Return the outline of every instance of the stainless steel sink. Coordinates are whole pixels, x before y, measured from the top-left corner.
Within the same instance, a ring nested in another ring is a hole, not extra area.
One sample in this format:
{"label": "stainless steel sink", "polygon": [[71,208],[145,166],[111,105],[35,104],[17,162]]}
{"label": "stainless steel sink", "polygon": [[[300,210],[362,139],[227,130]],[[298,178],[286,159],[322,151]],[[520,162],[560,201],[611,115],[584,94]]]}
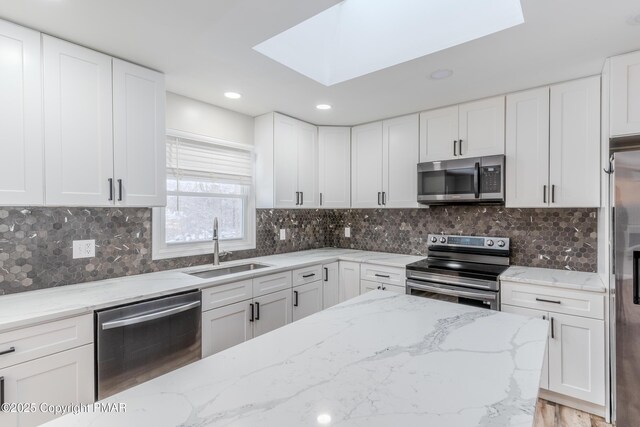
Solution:
{"label": "stainless steel sink", "polygon": [[241,272],[254,270],[269,267],[268,265],[256,263],[250,263],[248,264],[243,264],[226,267],[217,268],[188,274],[204,279],[228,275]]}

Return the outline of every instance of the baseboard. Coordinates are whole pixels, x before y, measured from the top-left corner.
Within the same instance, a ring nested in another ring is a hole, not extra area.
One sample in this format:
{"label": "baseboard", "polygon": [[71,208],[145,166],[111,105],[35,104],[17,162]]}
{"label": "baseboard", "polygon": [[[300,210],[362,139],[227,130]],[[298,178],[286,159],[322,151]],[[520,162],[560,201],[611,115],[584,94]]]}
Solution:
{"label": "baseboard", "polygon": [[605,418],[606,411],[604,406],[599,405],[574,398],[544,389],[539,389],[539,397],[543,399],[576,409],[596,415]]}

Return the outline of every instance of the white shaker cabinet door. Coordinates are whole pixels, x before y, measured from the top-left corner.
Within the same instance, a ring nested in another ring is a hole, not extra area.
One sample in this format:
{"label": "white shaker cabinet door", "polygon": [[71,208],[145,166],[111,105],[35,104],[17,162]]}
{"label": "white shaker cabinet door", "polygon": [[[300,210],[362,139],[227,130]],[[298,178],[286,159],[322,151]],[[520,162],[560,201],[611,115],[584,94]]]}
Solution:
{"label": "white shaker cabinet door", "polygon": [[323,308],[323,282],[320,280],[295,287],[292,289],[293,298],[293,322],[315,313],[320,312]]}
{"label": "white shaker cabinet door", "polygon": [[298,121],[292,118],[278,114],[274,114],[274,176],[275,208],[285,208],[298,207],[299,200],[297,196],[298,191]]}
{"label": "white shaker cabinet door", "polygon": [[360,295],[360,263],[343,261],[340,261],[339,263],[340,303]]}
{"label": "white shaker cabinet door", "polygon": [[112,70],[111,57],[74,44],[44,35],[43,40],[44,80],[44,137],[45,145],[46,205],[85,206],[113,206],[112,182],[113,174],[112,103]]}
{"label": "white shaker cabinet door", "polygon": [[340,301],[339,262],[334,262],[330,264],[323,265],[323,310],[339,303]]}
{"label": "white shaker cabinet door", "polygon": [[259,297],[253,300],[255,307],[254,330],[254,338],[263,334],[279,328],[291,322],[292,316],[292,293],[290,289],[286,289]]}
{"label": "white shaker cabinet door", "polygon": [[251,339],[253,336],[253,323],[251,320],[251,314],[252,307],[251,300],[248,300],[207,311],[202,313],[202,358],[206,357]]}
{"label": "white shaker cabinet door", "polygon": [[350,208],[351,182],[350,170],[351,154],[350,150],[351,144],[351,131],[349,127],[332,127],[322,126],[318,128],[319,150],[319,178],[320,206],[324,208]]}
{"label": "white shaker cabinet door", "polygon": [[458,158],[458,106],[453,106],[440,109],[420,113],[420,162],[448,160]]}
{"label": "white shaker cabinet door", "polygon": [[419,161],[419,114],[405,116],[383,121],[383,193],[382,202],[385,207],[394,208],[417,208],[417,165]]}
{"label": "white shaker cabinet door", "polygon": [[351,162],[352,208],[375,208],[382,207],[382,186],[383,174],[382,170],[383,158],[383,125],[381,121],[369,124],[358,126],[352,128],[352,157]]}
{"label": "white shaker cabinet door", "polygon": [[2,56],[0,63],[0,205],[40,205],[44,204],[42,105],[41,70],[41,54],[40,33],[5,21],[0,21],[0,50]]}
{"label": "white shaker cabinet door", "polygon": [[611,58],[610,112],[610,136],[618,136],[640,134],[640,51],[636,51],[625,55],[618,56]]}
{"label": "white shaker cabinet door", "polygon": [[360,294],[363,294],[370,291],[377,290],[382,290],[382,284],[379,283],[366,280],[360,280]]}
{"label": "white shaker cabinet door", "polygon": [[297,129],[297,158],[297,165],[298,171],[297,175],[298,189],[300,193],[300,208],[314,208],[319,206],[318,173],[318,130],[316,126],[303,122],[298,122]]}
{"label": "white shaker cabinet door", "polygon": [[[0,376],[4,378],[4,398],[6,403],[46,403],[52,405],[89,404],[94,402],[94,348],[92,343],[83,346],[5,368],[0,371]],[[43,412],[38,410],[34,413],[4,412],[0,411],[0,425],[4,427],[27,427],[38,426],[59,416],[51,412]]]}
{"label": "white shaker cabinet door", "polygon": [[506,126],[506,203],[506,207],[546,207],[549,203],[549,87],[536,89],[507,95]]}
{"label": "white shaker cabinet door", "polygon": [[549,155],[551,196],[550,197],[550,207],[599,207],[600,203],[600,75],[551,86],[550,111],[550,151]]}
{"label": "white shaker cabinet door", "polygon": [[164,76],[160,73],[117,59],[113,59],[113,122],[116,200],[117,204],[129,206],[166,206],[166,144]]}
{"label": "white shaker cabinet door", "polygon": [[471,157],[475,157],[504,154],[505,150],[505,99],[503,95],[495,98],[486,99],[459,105],[459,132],[458,155],[466,158]]}
{"label": "white shaker cabinet door", "polygon": [[605,406],[605,356],[604,321],[594,319],[550,313],[553,333],[549,341],[549,390],[603,406]]}

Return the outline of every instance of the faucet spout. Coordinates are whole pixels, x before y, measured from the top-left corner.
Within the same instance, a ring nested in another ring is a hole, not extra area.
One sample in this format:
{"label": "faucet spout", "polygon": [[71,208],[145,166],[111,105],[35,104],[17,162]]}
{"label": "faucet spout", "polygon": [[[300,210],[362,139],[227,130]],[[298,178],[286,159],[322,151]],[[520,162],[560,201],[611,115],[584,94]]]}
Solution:
{"label": "faucet spout", "polygon": [[220,264],[219,259],[219,248],[218,227],[218,218],[214,216],[213,229],[213,239],[214,245],[213,264],[214,266],[218,266]]}

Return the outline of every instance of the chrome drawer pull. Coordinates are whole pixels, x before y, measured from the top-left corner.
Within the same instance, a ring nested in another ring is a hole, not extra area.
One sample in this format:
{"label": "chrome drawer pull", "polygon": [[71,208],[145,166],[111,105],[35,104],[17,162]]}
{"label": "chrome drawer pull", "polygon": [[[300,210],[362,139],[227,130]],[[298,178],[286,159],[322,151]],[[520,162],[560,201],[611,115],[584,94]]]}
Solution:
{"label": "chrome drawer pull", "polygon": [[544,302],[556,304],[561,304],[561,301],[554,300],[550,300],[536,297],[536,301],[540,302]]}
{"label": "chrome drawer pull", "polygon": [[146,322],[166,317],[199,307],[202,303],[199,301],[196,301],[175,307],[143,314],[139,316],[131,318],[125,318],[102,323],[102,330],[107,330]]}
{"label": "chrome drawer pull", "polygon": [[4,355],[15,352],[16,351],[15,347],[11,347],[7,350],[2,351],[1,350],[0,355]]}

